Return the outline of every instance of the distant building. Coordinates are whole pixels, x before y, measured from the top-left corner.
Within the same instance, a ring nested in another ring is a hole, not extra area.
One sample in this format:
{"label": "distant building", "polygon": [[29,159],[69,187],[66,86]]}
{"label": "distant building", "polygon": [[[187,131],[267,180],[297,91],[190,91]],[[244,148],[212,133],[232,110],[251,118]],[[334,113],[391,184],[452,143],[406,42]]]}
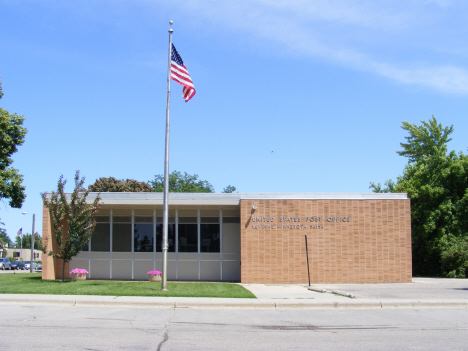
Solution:
{"label": "distant building", "polygon": [[[21,251],[21,248],[13,247],[7,247],[9,248],[5,248],[6,254],[5,258],[6,257],[13,258],[13,261],[19,260],[20,261],[30,261],[31,255],[31,249],[29,248],[23,248]],[[41,261],[42,259],[42,252],[39,250],[34,249],[34,258],[33,260],[37,261]]]}
{"label": "distant building", "polygon": [[[312,283],[383,283],[412,282],[410,201],[405,194],[371,194],[255,193],[226,194],[210,193],[171,193],[169,199],[169,232],[168,281],[240,281],[244,283],[308,283],[305,237],[307,235],[310,278]],[[162,255],[161,250],[163,193],[101,193],[103,208],[96,217],[97,225],[89,246],[70,262],[66,272],[74,268],[88,269],[90,279],[111,279],[146,280],[148,270],[162,269]],[[43,262],[43,279],[61,279],[61,261],[44,255]],[[51,237],[52,231],[48,209],[43,209],[43,239]],[[90,201],[97,195],[90,193]]]}

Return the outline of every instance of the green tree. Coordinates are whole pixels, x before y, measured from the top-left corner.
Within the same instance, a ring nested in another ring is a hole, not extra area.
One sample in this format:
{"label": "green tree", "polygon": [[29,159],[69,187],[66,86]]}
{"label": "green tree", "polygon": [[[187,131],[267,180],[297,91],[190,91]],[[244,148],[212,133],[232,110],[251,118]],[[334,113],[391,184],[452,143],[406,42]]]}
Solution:
{"label": "green tree", "polygon": [[425,157],[443,154],[447,154],[447,143],[452,140],[449,136],[453,131],[453,126],[443,128],[441,124],[439,124],[433,115],[432,118],[427,122],[421,120],[422,125],[417,126],[406,121],[403,122],[402,129],[408,131],[409,136],[405,137],[408,143],[399,143],[404,150],[396,152],[402,156],[408,157],[408,163],[413,163],[418,161]]}
{"label": "green tree", "polygon": [[[6,256],[6,252],[8,251],[4,250],[4,248],[6,245],[6,244],[10,244],[11,242],[10,238],[8,237],[4,228],[0,228],[0,257],[3,258]],[[0,221],[0,225],[4,225],[4,223]]]}
{"label": "green tree", "polygon": [[468,241],[465,236],[465,238],[455,237],[457,238],[452,238],[451,242],[447,245],[446,249],[442,253],[442,261],[445,267],[446,274],[448,277],[459,278],[464,278],[468,277]]}
{"label": "green tree", "polygon": [[468,159],[466,155],[456,153],[452,151],[449,155],[440,154],[424,157],[416,163],[407,165],[402,176],[398,177],[397,192],[406,192],[411,200],[412,230],[413,268],[415,273],[421,275],[447,275],[448,271],[443,258],[443,252],[454,249],[449,247],[467,238],[468,228]]}
{"label": "green tree", "polygon": [[[19,174],[19,171],[11,166],[13,162],[12,156],[24,142],[24,138],[27,132],[26,128],[22,127],[24,117],[16,114],[12,114],[0,107],[0,199],[9,199],[9,206],[16,208],[21,208],[23,202],[26,196],[25,192],[25,188],[22,184],[23,180],[23,176]],[[3,95],[0,80],[0,100]]]}
{"label": "green tree", "polygon": [[395,192],[395,188],[396,184],[390,179],[386,181],[385,181],[383,189],[380,183],[375,184],[374,182],[370,182],[370,187],[374,193],[388,193]]}
{"label": "green tree", "polygon": [[234,186],[229,185],[223,189],[223,193],[232,193],[236,191],[236,187]]}
{"label": "green tree", "polygon": [[464,261],[462,256],[456,258],[463,250],[465,244],[468,240],[468,157],[462,153],[457,154],[453,151],[447,153],[447,143],[451,140],[448,136],[453,132],[453,126],[444,128],[434,117],[428,122],[421,121],[423,125],[417,126],[404,121],[402,128],[408,131],[410,135],[406,138],[409,143],[401,144],[404,150],[397,153],[409,158],[402,175],[397,177],[397,182],[388,181],[386,189],[371,183],[374,193],[380,190],[407,193],[411,201],[412,245],[413,269],[414,275],[433,276],[461,276],[467,272],[463,269]]}
{"label": "green tree", "polygon": [[[6,246],[6,244],[10,245],[11,243],[11,241],[4,228],[0,228],[0,249],[1,249]],[[4,225],[4,223],[2,222],[0,222],[0,225]]]}
{"label": "green tree", "polygon": [[[20,248],[22,243],[22,248],[30,248],[31,246],[31,234],[27,233],[20,236],[16,236],[15,241],[15,245]],[[42,238],[36,231],[34,241],[34,249],[41,250],[42,248]]]}
{"label": "green tree", "polygon": [[[48,255],[63,260],[62,273],[62,283],[64,282],[65,270],[65,264],[78,254],[89,241],[95,228],[96,223],[93,217],[101,209],[99,193],[91,204],[87,204],[87,197],[90,192],[83,187],[85,177],[80,179],[78,170],[75,175],[75,188],[71,194],[65,194],[64,189],[66,182],[61,175],[59,179],[57,191],[41,194],[44,205],[48,208],[52,222],[53,231],[58,247],[58,253],[49,250]],[[46,244],[42,248],[44,253],[46,253]]]}
{"label": "green tree", "polygon": [[140,182],[132,179],[120,180],[113,177],[109,177],[107,178],[100,178],[96,180],[94,184],[88,186],[88,190],[91,192],[152,192],[153,190],[150,184],[144,182]]}
{"label": "green tree", "polygon": [[[182,173],[177,171],[173,171],[173,172],[169,174],[169,192],[179,192],[202,193],[214,193],[214,188],[208,181],[204,180],[199,180],[199,176],[197,174],[191,175],[186,172]],[[164,192],[164,175],[156,175],[154,180],[149,182],[152,186],[154,192]]]}

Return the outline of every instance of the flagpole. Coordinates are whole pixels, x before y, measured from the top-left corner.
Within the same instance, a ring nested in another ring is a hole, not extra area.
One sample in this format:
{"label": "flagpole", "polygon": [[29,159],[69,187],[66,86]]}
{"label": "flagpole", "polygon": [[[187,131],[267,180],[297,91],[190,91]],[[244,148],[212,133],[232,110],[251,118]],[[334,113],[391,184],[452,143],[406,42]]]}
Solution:
{"label": "flagpole", "polygon": [[168,204],[169,182],[169,137],[170,115],[170,92],[171,70],[171,59],[172,37],[173,30],[172,27],[173,22],[172,20],[168,23],[170,24],[169,35],[168,73],[167,82],[167,97],[166,120],[165,149],[164,176],[164,185],[163,208],[163,227],[162,250],[163,261],[162,266],[162,274],[161,291],[167,291],[167,262],[168,240]]}

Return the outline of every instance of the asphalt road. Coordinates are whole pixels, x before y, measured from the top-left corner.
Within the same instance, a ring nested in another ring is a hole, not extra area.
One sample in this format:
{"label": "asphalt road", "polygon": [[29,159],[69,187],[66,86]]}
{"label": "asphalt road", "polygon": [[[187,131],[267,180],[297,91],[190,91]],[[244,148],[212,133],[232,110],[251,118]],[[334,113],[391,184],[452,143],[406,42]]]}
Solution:
{"label": "asphalt road", "polygon": [[0,349],[29,350],[245,350],[449,350],[468,350],[468,309],[349,309],[344,310],[330,309],[294,309],[282,310],[260,309],[190,309],[80,306],[0,304],[0,325],[2,332]]}

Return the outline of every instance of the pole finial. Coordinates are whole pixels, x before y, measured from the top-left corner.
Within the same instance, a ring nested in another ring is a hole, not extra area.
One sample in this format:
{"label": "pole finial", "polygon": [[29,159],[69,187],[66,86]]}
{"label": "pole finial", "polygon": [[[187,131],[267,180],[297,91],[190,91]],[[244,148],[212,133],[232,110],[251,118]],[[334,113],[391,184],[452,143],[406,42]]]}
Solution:
{"label": "pole finial", "polygon": [[173,23],[173,21],[171,20],[169,21],[170,27],[169,32],[172,33],[173,31],[172,27]]}

